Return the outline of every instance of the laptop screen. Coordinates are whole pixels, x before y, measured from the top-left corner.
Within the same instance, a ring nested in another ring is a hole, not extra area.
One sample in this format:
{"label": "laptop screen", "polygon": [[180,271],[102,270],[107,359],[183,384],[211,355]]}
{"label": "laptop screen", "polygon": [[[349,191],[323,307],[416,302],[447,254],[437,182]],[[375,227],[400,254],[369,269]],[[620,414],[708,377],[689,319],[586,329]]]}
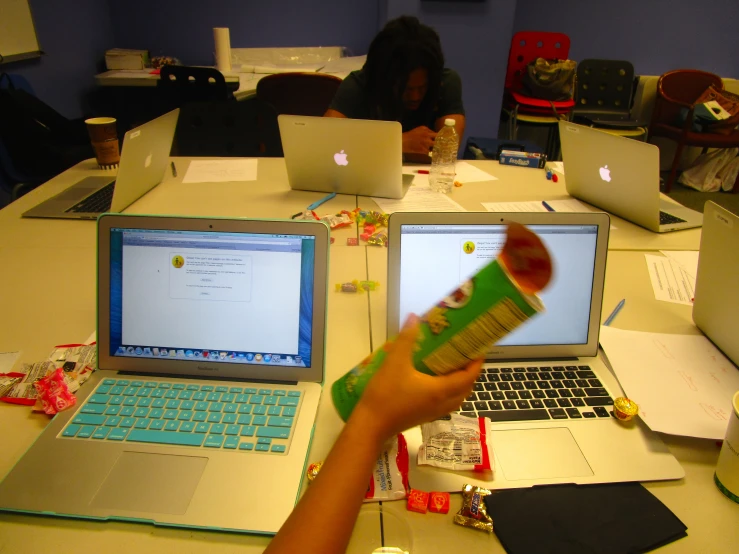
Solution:
{"label": "laptop screen", "polygon": [[315,236],[114,228],[110,235],[110,355],[120,357],[191,359],[225,363],[299,367],[310,367],[311,361],[315,243]]}
{"label": "laptop screen", "polygon": [[[506,239],[506,225],[434,225],[401,225],[400,271],[399,282],[399,325],[405,320],[409,313],[423,314],[434,304],[498,255]],[[528,321],[498,343],[502,346],[556,345],[579,345],[587,343],[594,278],[598,232],[598,225],[548,224],[544,225],[528,225],[542,240],[549,250],[554,264],[554,274],[550,283],[540,296],[546,308],[545,312]]]}

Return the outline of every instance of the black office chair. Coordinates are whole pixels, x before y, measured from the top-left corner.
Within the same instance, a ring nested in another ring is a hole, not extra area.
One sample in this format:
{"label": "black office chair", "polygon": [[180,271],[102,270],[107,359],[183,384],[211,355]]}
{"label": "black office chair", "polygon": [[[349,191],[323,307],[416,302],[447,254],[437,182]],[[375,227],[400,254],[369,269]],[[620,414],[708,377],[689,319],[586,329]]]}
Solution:
{"label": "black office chair", "polygon": [[195,157],[201,156],[234,157],[282,157],[283,154],[275,108],[255,97],[236,102],[206,102],[188,103],[182,106],[177,125],[171,155]]}
{"label": "black office chair", "polygon": [[233,100],[233,96],[227,86],[226,81],[222,73],[214,68],[165,65],[160,69],[160,78],[157,84],[158,90],[163,100],[167,105],[169,109],[180,107],[189,102],[212,102]]}

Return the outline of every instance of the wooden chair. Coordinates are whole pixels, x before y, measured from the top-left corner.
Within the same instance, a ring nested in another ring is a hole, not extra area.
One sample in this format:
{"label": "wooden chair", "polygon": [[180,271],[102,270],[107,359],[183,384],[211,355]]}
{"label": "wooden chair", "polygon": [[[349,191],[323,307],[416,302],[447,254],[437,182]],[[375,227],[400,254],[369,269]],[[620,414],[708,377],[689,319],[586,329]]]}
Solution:
{"label": "wooden chair", "polygon": [[171,152],[171,156],[255,157],[282,157],[283,153],[277,121],[277,114],[271,106],[255,97],[236,102],[201,102],[184,104],[181,109],[176,129],[174,142]]}
{"label": "wooden chair", "polygon": [[257,84],[256,97],[272,105],[279,114],[314,116],[323,116],[340,85],[343,80],[333,75],[318,73],[295,73],[271,74],[261,79]]}
{"label": "wooden chair", "polygon": [[[669,176],[665,183],[665,192],[669,192],[675,180],[678,166],[685,146],[695,146],[702,147],[704,152],[709,148],[729,148],[739,146],[739,131],[735,130],[728,134],[704,132],[699,133],[692,130],[695,102],[710,85],[719,90],[723,90],[724,86],[721,78],[714,74],[697,70],[676,70],[664,74],[659,78],[654,110],[649,128],[649,141],[652,137],[660,136],[673,140],[678,144],[672,163]],[[687,110],[685,121],[681,124],[681,110]],[[734,185],[735,192],[738,187]]]}

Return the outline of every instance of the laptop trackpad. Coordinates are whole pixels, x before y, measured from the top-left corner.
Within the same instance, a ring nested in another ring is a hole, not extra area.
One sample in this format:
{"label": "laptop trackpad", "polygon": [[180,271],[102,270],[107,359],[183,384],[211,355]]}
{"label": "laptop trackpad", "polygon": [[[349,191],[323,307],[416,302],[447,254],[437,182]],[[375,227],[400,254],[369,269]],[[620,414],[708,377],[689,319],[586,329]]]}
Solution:
{"label": "laptop trackpad", "polygon": [[181,515],[185,513],[209,459],[201,457],[180,456],[124,451],[118,459],[91,503],[92,507],[141,512],[149,512]]}
{"label": "laptop trackpad", "polygon": [[518,480],[590,476],[594,474],[568,428],[561,428],[492,431],[494,454],[503,471],[506,480],[513,481]]}

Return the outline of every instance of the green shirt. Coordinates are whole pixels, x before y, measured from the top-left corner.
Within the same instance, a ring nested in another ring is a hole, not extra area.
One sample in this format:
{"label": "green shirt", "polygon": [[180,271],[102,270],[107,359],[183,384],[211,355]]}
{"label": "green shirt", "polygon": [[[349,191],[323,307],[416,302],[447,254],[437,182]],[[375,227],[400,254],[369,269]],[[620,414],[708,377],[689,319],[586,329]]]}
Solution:
{"label": "green shirt", "polygon": [[[426,126],[433,130],[435,122],[438,118],[453,114],[459,114],[464,115],[461,80],[459,76],[454,70],[444,68],[442,75],[442,83],[440,89],[438,103],[426,121],[418,112],[408,112],[401,121],[403,132],[408,131],[420,126]],[[370,97],[367,88],[366,77],[362,69],[351,73],[344,79],[332,101],[329,108],[339,112],[349,118],[360,119],[377,119],[373,114]]]}

